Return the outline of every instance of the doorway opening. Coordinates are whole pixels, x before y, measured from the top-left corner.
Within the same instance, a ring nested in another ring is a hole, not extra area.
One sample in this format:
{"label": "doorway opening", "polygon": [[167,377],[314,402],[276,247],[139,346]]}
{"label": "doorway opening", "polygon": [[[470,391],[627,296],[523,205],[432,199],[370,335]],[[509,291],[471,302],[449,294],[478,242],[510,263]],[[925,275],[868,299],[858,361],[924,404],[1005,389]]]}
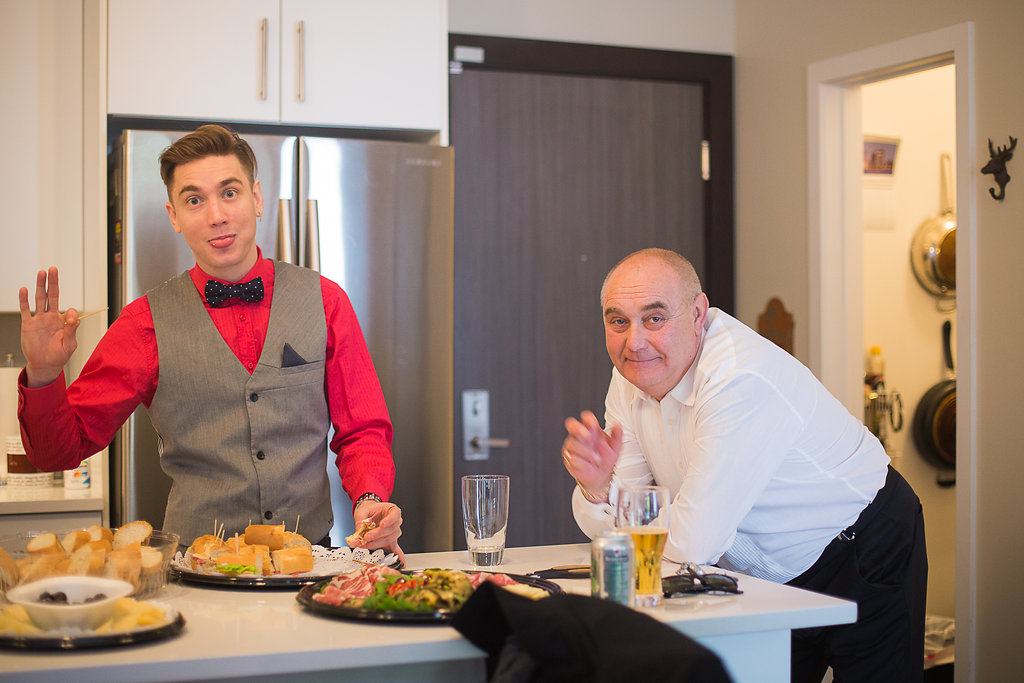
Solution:
{"label": "doorway opening", "polygon": [[975,331],[975,177],[971,169],[975,154],[973,133],[973,25],[966,23],[810,65],[808,69],[810,313],[810,367],[854,414],[862,414],[864,401],[865,279],[870,270],[865,268],[865,218],[875,218],[864,210],[864,86],[950,65],[955,77],[955,144],[950,157],[955,160],[957,223],[956,310],[946,313],[956,327],[955,361],[957,376],[955,526],[956,618],[964,625],[956,641],[956,659],[970,664],[974,649],[973,618],[975,606],[974,563],[974,479],[976,430],[973,376],[976,359],[970,340]]}

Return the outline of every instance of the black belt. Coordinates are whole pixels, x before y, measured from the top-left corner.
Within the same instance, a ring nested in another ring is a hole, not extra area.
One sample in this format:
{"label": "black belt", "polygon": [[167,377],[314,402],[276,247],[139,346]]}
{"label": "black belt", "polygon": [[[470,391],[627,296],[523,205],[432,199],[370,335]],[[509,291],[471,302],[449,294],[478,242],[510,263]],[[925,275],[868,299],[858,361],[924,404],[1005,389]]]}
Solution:
{"label": "black belt", "polygon": [[892,498],[897,494],[900,476],[891,465],[887,467],[887,475],[884,485],[876,494],[874,498],[860,514],[855,522],[837,535],[836,540],[846,542],[853,541],[857,533],[867,527],[876,514],[885,507]]}

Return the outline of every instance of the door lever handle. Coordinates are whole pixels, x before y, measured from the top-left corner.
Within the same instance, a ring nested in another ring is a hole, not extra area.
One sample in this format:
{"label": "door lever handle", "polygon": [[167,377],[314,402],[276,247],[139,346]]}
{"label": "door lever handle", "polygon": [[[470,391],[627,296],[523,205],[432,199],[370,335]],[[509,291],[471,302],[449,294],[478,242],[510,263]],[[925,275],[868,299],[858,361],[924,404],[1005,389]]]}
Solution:
{"label": "door lever handle", "polygon": [[474,448],[481,448],[485,447],[492,448],[507,448],[512,444],[508,438],[482,438],[478,436],[475,436],[470,439],[470,445]]}

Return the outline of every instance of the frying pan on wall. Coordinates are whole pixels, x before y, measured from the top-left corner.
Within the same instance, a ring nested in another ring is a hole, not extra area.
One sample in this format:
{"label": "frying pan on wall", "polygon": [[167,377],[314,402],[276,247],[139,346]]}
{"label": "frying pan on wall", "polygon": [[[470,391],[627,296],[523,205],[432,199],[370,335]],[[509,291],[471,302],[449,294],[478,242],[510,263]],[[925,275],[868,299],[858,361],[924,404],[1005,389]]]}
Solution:
{"label": "frying pan on wall", "polygon": [[[956,385],[950,339],[951,333],[951,322],[947,320],[942,324],[943,348],[948,377],[927,390],[916,407],[913,422],[913,438],[918,450],[929,463],[944,470],[954,470],[956,462]],[[939,483],[953,484],[955,481],[944,481],[940,476]]]}
{"label": "frying pan on wall", "polygon": [[943,153],[940,158],[942,177],[940,213],[921,224],[912,239],[910,254],[911,265],[914,275],[923,288],[931,294],[944,300],[955,297],[956,284],[955,259],[956,216],[950,196],[952,189],[952,179],[950,155]]}

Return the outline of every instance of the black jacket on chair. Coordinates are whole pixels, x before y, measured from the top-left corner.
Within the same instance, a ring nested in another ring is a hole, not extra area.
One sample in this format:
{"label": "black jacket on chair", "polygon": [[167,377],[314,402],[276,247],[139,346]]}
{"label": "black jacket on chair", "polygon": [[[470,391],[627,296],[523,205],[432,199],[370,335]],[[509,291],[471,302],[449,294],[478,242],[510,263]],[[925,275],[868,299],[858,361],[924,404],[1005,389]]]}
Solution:
{"label": "black jacket on chair", "polygon": [[655,680],[661,683],[730,683],[731,679],[714,653],[687,636],[645,614],[606,600],[580,595],[560,594],[534,601],[484,581],[455,616],[452,625],[469,640],[488,653],[487,666],[488,680],[494,683],[614,682]]}

